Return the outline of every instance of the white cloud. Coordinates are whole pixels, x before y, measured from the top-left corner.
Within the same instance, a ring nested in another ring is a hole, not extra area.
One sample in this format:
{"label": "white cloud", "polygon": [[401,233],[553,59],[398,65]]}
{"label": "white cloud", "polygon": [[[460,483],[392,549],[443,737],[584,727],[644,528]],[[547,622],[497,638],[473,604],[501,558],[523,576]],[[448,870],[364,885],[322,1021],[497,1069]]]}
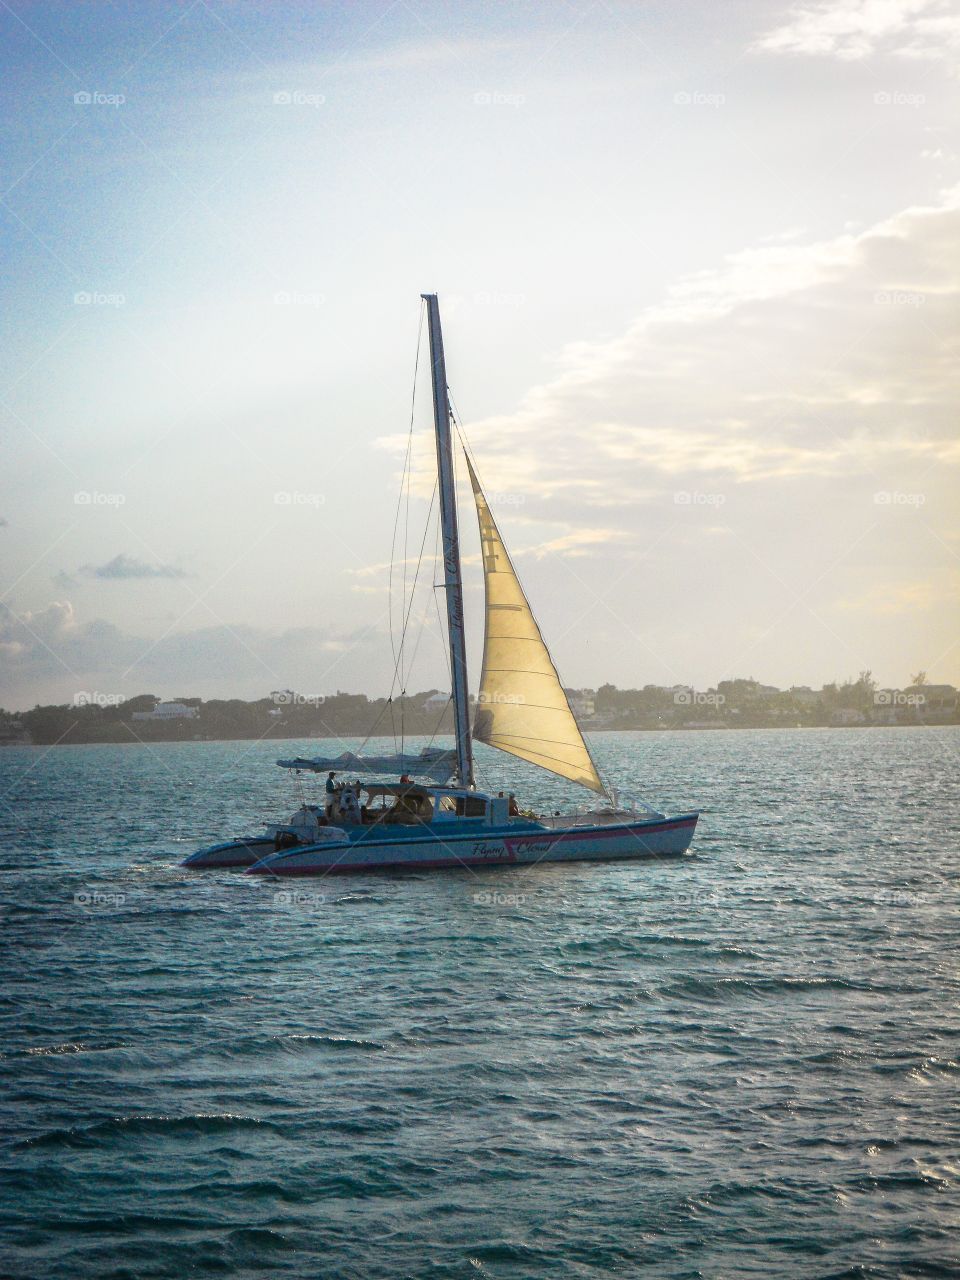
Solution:
{"label": "white cloud", "polygon": [[771,53],[831,56],[847,61],[859,60],[877,53],[890,53],[917,59],[947,59],[960,45],[960,14],[949,0],[830,0],[825,3],[794,8],[788,21],[761,36],[753,45],[754,50]]}
{"label": "white cloud", "polygon": [[515,412],[472,425],[471,438],[483,462],[487,488],[508,487],[548,503],[558,497],[584,507],[634,505],[643,491],[663,486],[657,477],[712,476],[726,485],[778,478],[866,474],[873,467],[909,461],[940,465],[960,459],[951,413],[960,385],[951,349],[958,336],[957,303],[960,298],[960,194],[957,187],[933,207],[911,207],[861,232],[805,245],[769,245],[733,255],[720,269],[686,278],[615,341],[573,346],[564,353],[559,377],[528,392]]}

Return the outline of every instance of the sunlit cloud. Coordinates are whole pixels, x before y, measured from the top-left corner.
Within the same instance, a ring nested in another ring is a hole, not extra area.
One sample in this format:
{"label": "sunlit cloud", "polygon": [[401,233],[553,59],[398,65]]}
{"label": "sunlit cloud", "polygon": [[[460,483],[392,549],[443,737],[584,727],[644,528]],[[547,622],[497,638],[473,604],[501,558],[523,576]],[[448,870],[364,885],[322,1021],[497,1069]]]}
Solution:
{"label": "sunlit cloud", "polygon": [[471,435],[494,485],[507,483],[546,498],[566,492],[589,506],[635,503],[638,479],[659,472],[674,476],[711,474],[735,484],[812,475],[848,475],[905,459],[944,465],[960,461],[950,407],[960,390],[960,379],[951,353],[960,333],[960,189],[954,188],[936,206],[909,208],[858,234],[810,244],[769,246],[736,254],[721,269],[684,279],[619,338],[604,344],[584,344],[567,349],[561,376],[528,392],[515,413],[472,424]]}
{"label": "sunlit cloud", "polygon": [[753,45],[755,52],[831,56],[847,61],[861,60],[877,53],[891,53],[906,57],[931,60],[948,59],[960,46],[960,15],[950,0],[828,0],[824,3],[795,7],[786,22],[761,35]]}

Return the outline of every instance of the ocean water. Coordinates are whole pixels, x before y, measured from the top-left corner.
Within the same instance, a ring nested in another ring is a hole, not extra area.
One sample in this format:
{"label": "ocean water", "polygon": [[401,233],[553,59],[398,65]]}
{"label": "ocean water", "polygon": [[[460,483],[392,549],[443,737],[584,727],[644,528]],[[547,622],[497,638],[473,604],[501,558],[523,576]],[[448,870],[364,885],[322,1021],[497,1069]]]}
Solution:
{"label": "ocean water", "polygon": [[[210,743],[6,749],[0,753],[2,950],[0,962],[0,1275],[22,1277],[391,1277],[884,1277],[957,1275],[960,1264],[960,1075],[958,848],[960,729],[597,734],[592,745],[607,776],[671,809],[704,809],[690,857],[678,861],[390,875],[299,882],[294,890],[233,872],[185,873],[176,861],[197,846],[294,809],[293,782],[272,760],[318,744]],[[565,788],[489,752],[481,757],[486,782],[555,808]]]}

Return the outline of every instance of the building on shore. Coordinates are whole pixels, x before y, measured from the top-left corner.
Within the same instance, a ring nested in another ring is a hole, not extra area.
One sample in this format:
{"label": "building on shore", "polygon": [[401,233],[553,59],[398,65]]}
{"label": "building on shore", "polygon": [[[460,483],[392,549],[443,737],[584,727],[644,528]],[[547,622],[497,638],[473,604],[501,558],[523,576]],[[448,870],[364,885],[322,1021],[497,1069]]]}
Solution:
{"label": "building on shore", "polygon": [[168,721],[179,719],[199,719],[199,708],[179,702],[158,702],[151,711],[141,711],[133,712],[132,717],[133,721],[145,721],[149,722]]}

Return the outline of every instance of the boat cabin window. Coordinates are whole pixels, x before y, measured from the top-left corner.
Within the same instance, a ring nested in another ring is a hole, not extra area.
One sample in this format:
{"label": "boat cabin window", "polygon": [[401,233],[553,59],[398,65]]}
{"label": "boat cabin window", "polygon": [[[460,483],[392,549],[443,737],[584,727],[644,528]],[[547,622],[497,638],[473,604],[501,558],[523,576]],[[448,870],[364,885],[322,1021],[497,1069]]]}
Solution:
{"label": "boat cabin window", "polygon": [[460,817],[486,817],[487,809],[487,802],[485,798],[472,796],[444,796],[440,799],[438,808],[441,813],[455,814]]}

